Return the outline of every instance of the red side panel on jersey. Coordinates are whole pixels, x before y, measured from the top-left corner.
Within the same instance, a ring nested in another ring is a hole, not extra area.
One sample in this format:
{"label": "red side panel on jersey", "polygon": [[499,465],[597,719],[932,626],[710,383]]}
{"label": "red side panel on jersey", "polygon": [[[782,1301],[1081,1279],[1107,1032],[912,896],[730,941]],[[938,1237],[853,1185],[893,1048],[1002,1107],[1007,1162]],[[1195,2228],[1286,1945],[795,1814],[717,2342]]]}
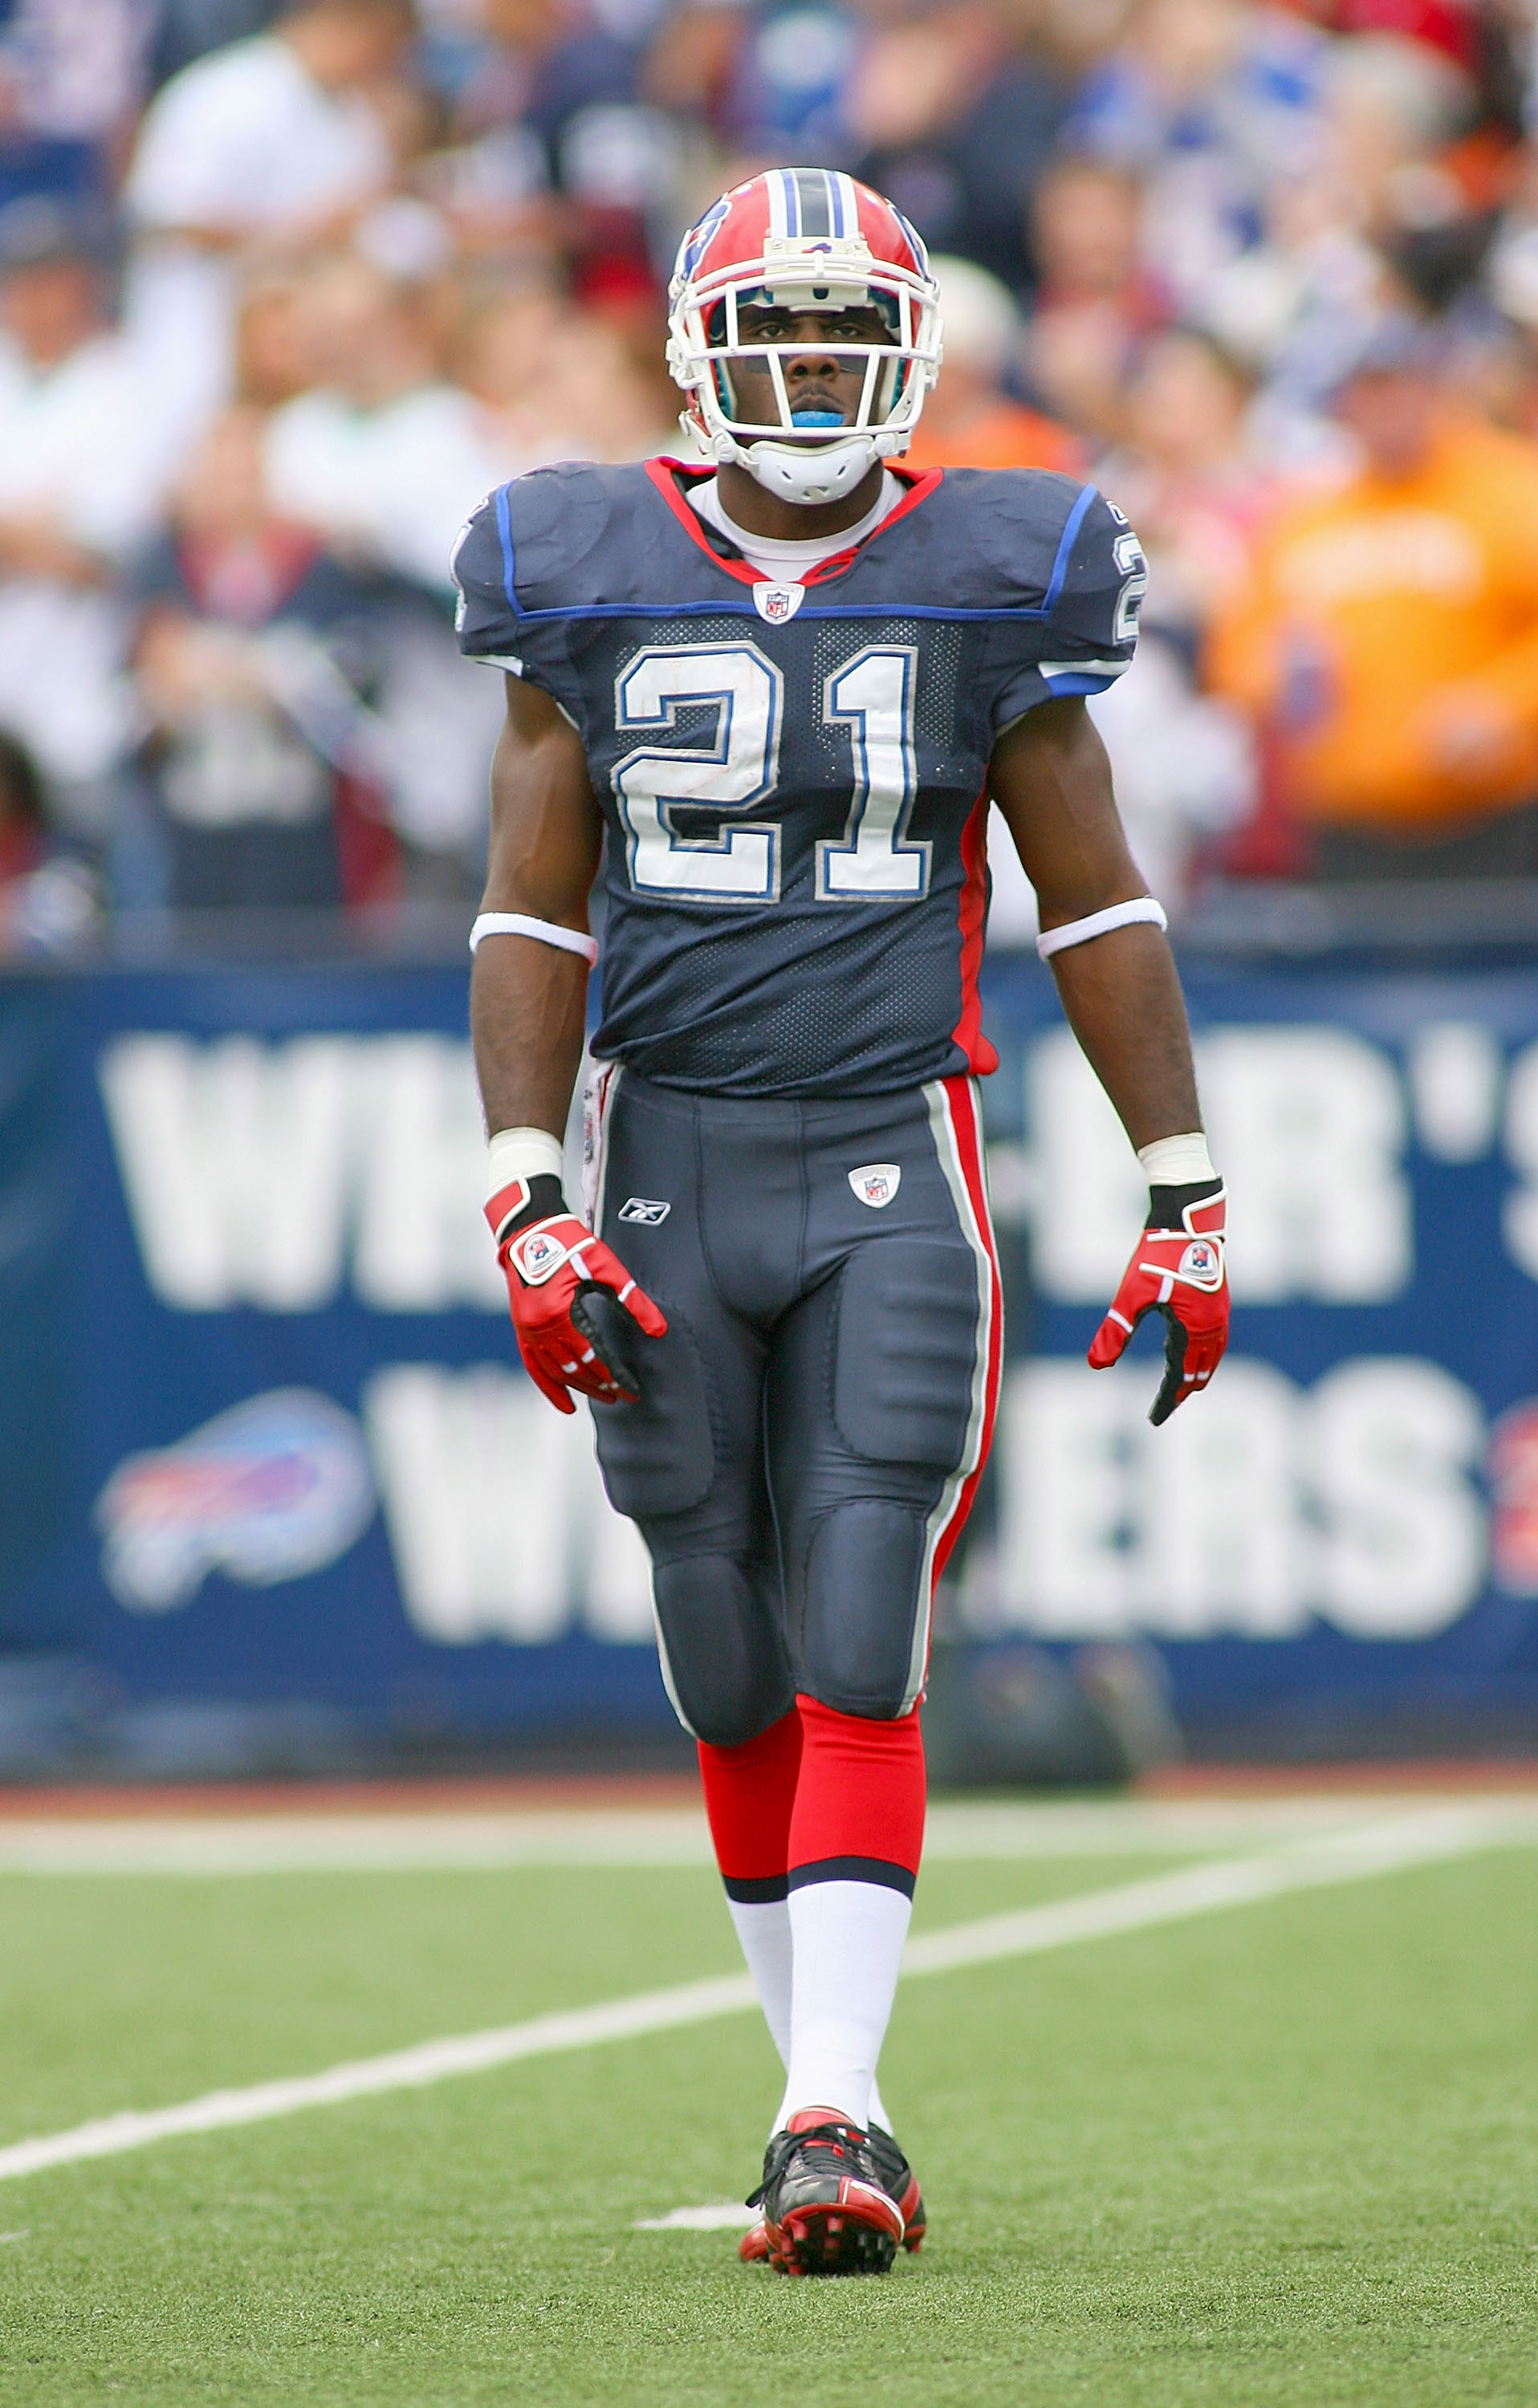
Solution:
{"label": "red side panel on jersey", "polygon": [[972,1075],[985,1076],[997,1068],[999,1056],[983,1032],[978,980],[983,954],[988,894],[986,837],[989,798],[985,788],[968,818],[960,841],[964,874],[958,914],[962,997],[962,1013],[953,1033]]}

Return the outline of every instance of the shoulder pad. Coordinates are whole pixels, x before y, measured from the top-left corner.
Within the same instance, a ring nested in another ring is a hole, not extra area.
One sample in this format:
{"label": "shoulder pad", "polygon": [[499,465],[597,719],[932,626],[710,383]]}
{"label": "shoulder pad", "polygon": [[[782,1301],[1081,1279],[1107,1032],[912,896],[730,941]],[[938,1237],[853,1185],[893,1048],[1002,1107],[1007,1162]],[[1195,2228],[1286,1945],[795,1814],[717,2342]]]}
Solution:
{"label": "shoulder pad", "polygon": [[1064,536],[1085,487],[1079,480],[1053,471],[1027,469],[994,470],[962,469],[946,471],[944,491],[951,530],[946,542],[956,547],[957,564],[973,599],[996,609],[1041,609],[1049,596]]}
{"label": "shoulder pad", "polygon": [[573,599],[573,573],[601,541],[614,513],[616,481],[636,480],[636,470],[606,468],[584,463],[565,463],[529,472],[512,481],[496,497],[506,574],[514,588],[521,609],[553,607]]}

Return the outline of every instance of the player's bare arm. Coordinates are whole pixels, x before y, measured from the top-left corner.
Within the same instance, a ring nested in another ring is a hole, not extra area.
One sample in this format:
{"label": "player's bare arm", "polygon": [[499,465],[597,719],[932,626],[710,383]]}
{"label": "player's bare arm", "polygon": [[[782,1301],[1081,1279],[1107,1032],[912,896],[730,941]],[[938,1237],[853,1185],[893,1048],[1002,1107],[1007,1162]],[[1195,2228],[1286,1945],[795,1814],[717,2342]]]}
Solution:
{"label": "player's bare arm", "polygon": [[[1130,854],[1116,809],[1106,751],[1082,699],[1065,698],[1042,704],[1005,733],[992,755],[992,794],[1037,895],[1043,931],[1068,925],[1147,892]],[[1051,956],[1069,1023],[1123,1122],[1134,1149],[1201,1127],[1184,1003],[1169,942],[1155,924],[1128,924]]]}
{"label": "player's bare arm", "polygon": [[1166,1370],[1150,1415],[1158,1424],[1213,1376],[1227,1340],[1228,1302],[1224,1256],[1225,1197],[1205,1150],[1184,1000],[1172,954],[1160,924],[1138,919],[1089,935],[1097,918],[1147,895],[1128,846],[1115,806],[1106,751],[1082,700],[1067,696],[1040,705],[1005,732],[991,759],[991,790],[1038,896],[1043,937],[1075,938],[1049,953],[1067,1018],[1149,1173],[1150,1222],[1089,1354],[1096,1369],[1116,1361],[1138,1321],[1152,1310],[1163,1312],[1167,1326]]}
{"label": "player's bare arm", "polygon": [[582,1054],[590,955],[585,911],[601,842],[601,825],[580,738],[549,695],[510,675],[506,719],[493,765],[491,837],[486,891],[475,928],[470,1005],[472,1036],[491,1150],[491,1190],[485,1209],[509,1287],[510,1312],[525,1368],[543,1394],[563,1413],[572,1413],[571,1389],[608,1402],[633,1399],[639,1380],[631,1351],[632,1323],[651,1338],[664,1332],[666,1320],[614,1257],[569,1211],[561,1184],[561,1144]]}
{"label": "player's bare arm", "polygon": [[[552,698],[539,688],[509,675],[505,724],[494,756],[489,860],[482,913],[521,915],[582,935],[587,932],[587,902],[597,867],[602,830],[581,739]],[[471,1031],[488,1134],[530,1125],[559,1136],[565,1131],[582,1054],[589,966],[584,957],[528,935],[504,932],[476,947],[470,990]]]}

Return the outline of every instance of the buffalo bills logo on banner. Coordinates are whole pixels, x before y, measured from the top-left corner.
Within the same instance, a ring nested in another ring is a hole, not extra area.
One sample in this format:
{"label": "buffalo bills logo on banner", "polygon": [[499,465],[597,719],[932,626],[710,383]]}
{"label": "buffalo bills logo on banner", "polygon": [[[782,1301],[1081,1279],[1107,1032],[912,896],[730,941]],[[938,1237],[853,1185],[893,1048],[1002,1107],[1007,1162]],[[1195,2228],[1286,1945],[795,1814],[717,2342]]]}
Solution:
{"label": "buffalo bills logo on banner", "polygon": [[352,1416],[318,1392],[295,1387],[254,1397],[163,1449],[133,1455],[118,1467],[98,1499],[95,1518],[104,1534],[103,1576],[120,1602],[137,1612],[161,1612],[187,1605],[210,1571],[252,1586],[268,1586],[323,1570],[350,1549],[376,1511],[373,1480],[362,1432]]}
{"label": "buffalo bills logo on banner", "polygon": [[900,1182],[901,1169],[897,1164],[869,1164],[848,1173],[850,1184],[857,1199],[872,1209],[882,1209],[895,1197]]}
{"label": "buffalo bills logo on banner", "polygon": [[762,620],[771,625],[783,624],[795,616],[804,599],[805,588],[801,583],[760,583],[754,585],[753,591],[755,606]]}

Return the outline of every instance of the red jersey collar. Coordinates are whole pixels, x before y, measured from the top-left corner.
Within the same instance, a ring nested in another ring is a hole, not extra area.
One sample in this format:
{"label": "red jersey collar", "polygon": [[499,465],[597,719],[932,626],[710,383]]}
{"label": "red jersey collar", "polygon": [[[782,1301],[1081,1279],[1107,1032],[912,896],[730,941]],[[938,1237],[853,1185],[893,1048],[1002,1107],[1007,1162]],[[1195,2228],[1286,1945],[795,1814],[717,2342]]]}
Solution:
{"label": "red jersey collar", "polygon": [[[664,455],[644,462],[645,473],[688,536],[721,571],[749,585],[782,582],[746,562],[726,560],[714,552],[704,523],[679,488],[676,478],[681,476],[695,481],[715,477],[715,469]],[[919,506],[939,486],[945,473],[941,466],[919,471],[894,461],[883,464],[911,490],[862,541],[825,559],[798,582],[810,587],[842,573],[864,550],[877,541],[885,530]]]}

